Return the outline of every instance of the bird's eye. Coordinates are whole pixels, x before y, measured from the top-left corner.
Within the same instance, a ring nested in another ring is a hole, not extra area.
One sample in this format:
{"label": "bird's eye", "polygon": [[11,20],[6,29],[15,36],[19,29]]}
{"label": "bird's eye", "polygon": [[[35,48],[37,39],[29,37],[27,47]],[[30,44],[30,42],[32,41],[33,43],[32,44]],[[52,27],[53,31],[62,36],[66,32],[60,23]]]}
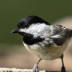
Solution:
{"label": "bird's eye", "polygon": [[28,27],[30,25],[26,24],[25,27]]}

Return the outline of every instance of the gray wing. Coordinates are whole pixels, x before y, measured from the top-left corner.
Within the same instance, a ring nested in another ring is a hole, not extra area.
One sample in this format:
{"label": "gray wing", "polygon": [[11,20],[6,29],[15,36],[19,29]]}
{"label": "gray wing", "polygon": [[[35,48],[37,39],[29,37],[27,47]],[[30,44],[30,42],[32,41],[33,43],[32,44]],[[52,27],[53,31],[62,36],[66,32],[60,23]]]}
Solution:
{"label": "gray wing", "polygon": [[52,33],[50,37],[50,39],[52,39],[54,44],[56,44],[58,46],[63,45],[63,44],[66,40],[70,39],[70,38],[72,35],[72,30],[69,29],[60,25],[52,25],[52,32],[51,30]]}

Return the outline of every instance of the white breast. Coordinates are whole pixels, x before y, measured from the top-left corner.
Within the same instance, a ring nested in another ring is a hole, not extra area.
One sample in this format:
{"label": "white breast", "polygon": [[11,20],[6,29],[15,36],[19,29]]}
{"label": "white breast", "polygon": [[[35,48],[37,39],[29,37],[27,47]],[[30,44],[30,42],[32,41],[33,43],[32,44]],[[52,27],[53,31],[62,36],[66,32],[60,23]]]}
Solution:
{"label": "white breast", "polygon": [[68,40],[61,46],[56,46],[52,44],[50,45],[49,46],[48,41],[39,42],[39,43],[31,45],[28,45],[24,43],[25,48],[30,51],[30,52],[34,54],[38,57],[42,59],[49,60],[49,59],[52,60],[58,58],[62,55],[65,50],[67,46],[69,41]]}

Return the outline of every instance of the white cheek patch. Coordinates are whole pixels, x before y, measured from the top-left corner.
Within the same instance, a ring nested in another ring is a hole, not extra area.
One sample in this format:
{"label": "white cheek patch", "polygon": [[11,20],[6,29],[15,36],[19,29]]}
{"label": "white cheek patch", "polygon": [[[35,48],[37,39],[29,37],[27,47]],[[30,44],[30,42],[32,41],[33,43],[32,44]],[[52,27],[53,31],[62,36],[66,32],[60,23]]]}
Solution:
{"label": "white cheek patch", "polygon": [[45,24],[46,23],[36,23],[38,24],[33,24],[29,27],[28,28],[20,29],[20,32],[24,32],[34,35],[34,37],[41,36],[43,37],[45,34],[46,36],[49,30],[47,29],[50,29],[50,26]]}
{"label": "white cheek patch", "polygon": [[20,29],[19,32],[25,32],[25,29]]}

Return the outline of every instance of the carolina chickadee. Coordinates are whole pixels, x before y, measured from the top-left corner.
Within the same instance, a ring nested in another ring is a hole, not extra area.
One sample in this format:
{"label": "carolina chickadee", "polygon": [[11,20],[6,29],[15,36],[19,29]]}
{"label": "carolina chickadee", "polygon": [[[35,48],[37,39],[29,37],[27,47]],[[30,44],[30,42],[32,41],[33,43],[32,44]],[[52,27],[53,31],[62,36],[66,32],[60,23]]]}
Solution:
{"label": "carolina chickadee", "polygon": [[10,33],[17,33],[21,35],[22,37],[23,35],[23,43],[26,49],[27,49],[31,52],[35,54],[36,56],[40,58],[39,60],[35,65],[33,69],[33,72],[37,72],[36,71],[38,72],[38,63],[43,59],[47,60],[51,60],[61,57],[62,63],[62,65],[61,72],[66,72],[63,61],[63,53],[67,47],[69,41],[72,36],[72,30],[69,29],[60,25],[51,25],[46,21],[45,21],[39,17],[35,16],[28,16],[24,18],[19,21],[17,25],[17,28]]}

